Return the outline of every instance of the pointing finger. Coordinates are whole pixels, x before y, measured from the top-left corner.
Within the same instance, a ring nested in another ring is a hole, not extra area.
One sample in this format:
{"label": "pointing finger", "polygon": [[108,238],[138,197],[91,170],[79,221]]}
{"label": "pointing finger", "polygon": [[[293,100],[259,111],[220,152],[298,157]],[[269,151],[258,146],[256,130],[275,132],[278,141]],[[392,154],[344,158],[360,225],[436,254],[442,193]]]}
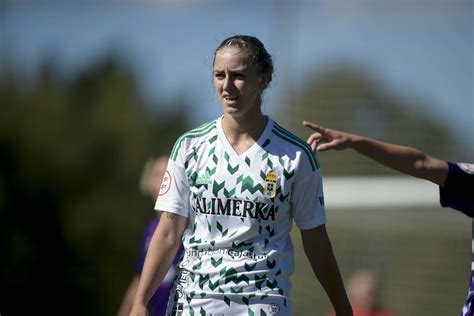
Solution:
{"label": "pointing finger", "polygon": [[303,121],[303,124],[304,126],[309,128],[317,132],[324,132],[324,127],[322,127],[313,123],[305,121]]}

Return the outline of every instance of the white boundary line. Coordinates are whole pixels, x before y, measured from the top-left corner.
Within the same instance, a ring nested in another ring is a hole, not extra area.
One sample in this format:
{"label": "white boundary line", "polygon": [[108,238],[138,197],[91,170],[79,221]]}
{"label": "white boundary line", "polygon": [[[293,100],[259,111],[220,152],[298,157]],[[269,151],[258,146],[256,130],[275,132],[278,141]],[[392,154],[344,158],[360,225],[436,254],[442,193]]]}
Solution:
{"label": "white boundary line", "polygon": [[407,176],[356,176],[352,177],[323,177],[323,185],[325,204],[327,208],[348,208],[399,207],[424,206],[428,207],[439,206],[439,189],[437,185],[428,181]]}

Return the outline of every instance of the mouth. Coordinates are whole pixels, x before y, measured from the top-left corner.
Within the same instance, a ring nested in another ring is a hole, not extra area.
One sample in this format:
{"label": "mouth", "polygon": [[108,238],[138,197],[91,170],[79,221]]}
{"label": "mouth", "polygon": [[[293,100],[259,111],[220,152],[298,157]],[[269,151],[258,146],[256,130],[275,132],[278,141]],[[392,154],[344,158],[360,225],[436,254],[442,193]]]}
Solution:
{"label": "mouth", "polygon": [[236,105],[238,101],[239,97],[237,96],[224,96],[223,98],[226,104],[230,106]]}
{"label": "mouth", "polygon": [[234,102],[238,100],[238,96],[226,96],[223,98],[227,101]]}

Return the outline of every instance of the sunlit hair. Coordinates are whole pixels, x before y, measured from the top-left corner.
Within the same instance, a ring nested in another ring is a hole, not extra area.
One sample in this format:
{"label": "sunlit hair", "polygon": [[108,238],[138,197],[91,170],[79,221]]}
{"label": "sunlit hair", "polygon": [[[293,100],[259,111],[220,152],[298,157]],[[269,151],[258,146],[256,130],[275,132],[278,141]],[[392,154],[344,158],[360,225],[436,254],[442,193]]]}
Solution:
{"label": "sunlit hair", "polygon": [[271,82],[273,75],[273,63],[271,55],[267,51],[261,41],[255,37],[251,36],[243,35],[236,35],[226,39],[219,45],[215,51],[214,56],[213,64],[214,64],[216,55],[221,49],[229,47],[234,47],[247,51],[250,61],[250,63],[256,66],[259,75],[265,74],[268,76],[268,80],[267,85]]}

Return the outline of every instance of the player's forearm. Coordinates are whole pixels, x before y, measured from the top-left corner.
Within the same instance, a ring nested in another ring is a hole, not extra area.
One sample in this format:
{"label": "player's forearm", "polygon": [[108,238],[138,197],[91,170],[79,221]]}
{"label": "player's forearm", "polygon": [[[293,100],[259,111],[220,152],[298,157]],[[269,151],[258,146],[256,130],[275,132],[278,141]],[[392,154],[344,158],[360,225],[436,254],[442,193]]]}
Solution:
{"label": "player's forearm", "polygon": [[136,292],[138,286],[139,278],[138,276],[134,276],[132,280],[125,293],[118,311],[116,316],[128,316],[130,313],[133,302],[133,299]]}
{"label": "player's forearm", "polygon": [[431,180],[431,175],[432,171],[427,160],[432,157],[430,157],[420,150],[414,148],[387,143],[361,136],[356,135],[352,135],[350,145],[351,148],[364,155],[386,166],[402,173],[421,178]]}
{"label": "player's forearm", "polygon": [[180,237],[176,235],[170,235],[164,234],[157,230],[150,241],[139,284],[134,300],[134,304],[143,304],[146,306],[148,302],[164,278],[168,270],[171,265],[180,245],[181,241]]}
{"label": "player's forearm", "polygon": [[332,304],[337,315],[352,315],[352,309],[348,298],[345,289],[336,259],[334,255],[330,241],[324,228],[320,227],[318,232],[302,231],[303,243],[304,249],[307,257],[317,278],[327,294]]}
{"label": "player's forearm", "polygon": [[337,263],[333,254],[331,253],[319,254],[314,262],[314,266],[312,263],[313,270],[322,286],[327,294],[332,304],[337,315],[352,315],[352,310],[343,283]]}
{"label": "player's forearm", "polygon": [[352,315],[352,311],[350,303],[346,293],[337,263],[333,255],[328,253],[329,254],[319,255],[318,261],[313,265],[313,270],[322,286],[327,294],[332,304],[337,315]]}

